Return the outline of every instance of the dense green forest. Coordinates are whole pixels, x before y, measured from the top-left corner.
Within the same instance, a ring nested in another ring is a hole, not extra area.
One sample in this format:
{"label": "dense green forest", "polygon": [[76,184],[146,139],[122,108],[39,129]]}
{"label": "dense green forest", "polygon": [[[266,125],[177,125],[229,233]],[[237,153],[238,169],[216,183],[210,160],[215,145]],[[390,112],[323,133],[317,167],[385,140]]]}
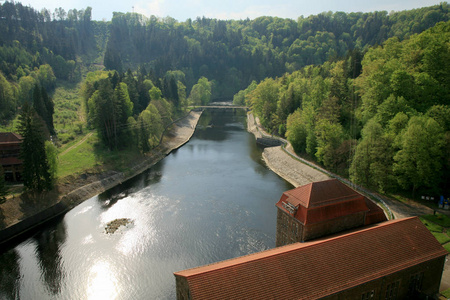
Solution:
{"label": "dense green forest", "polygon": [[[63,143],[75,138],[66,130],[66,124],[78,124],[77,134],[82,134],[85,127],[96,130],[103,145],[113,150],[129,147],[145,152],[158,143],[163,128],[192,105],[206,104],[211,100],[234,98],[235,103],[250,105],[269,131],[288,137],[298,152],[365,186],[385,191],[401,189],[415,191],[441,192],[449,181],[449,113],[449,52],[448,23],[450,14],[448,3],[408,11],[361,13],[326,12],[294,20],[274,17],[260,17],[253,20],[223,20],[200,18],[178,21],[172,18],[148,17],[134,13],[114,13],[111,22],[91,20],[91,8],[65,10],[60,8],[52,12],[46,9],[39,11],[16,2],[5,1],[0,7],[0,125],[6,126],[14,120],[28,101],[41,121],[45,135]],[[419,136],[427,137],[427,141],[417,140]],[[418,152],[417,144],[425,148]],[[66,101],[59,101],[62,94]],[[412,155],[421,152],[413,160]]]}
{"label": "dense green forest", "polygon": [[450,167],[450,22],[442,22],[422,33],[401,41],[396,37],[387,40],[382,45],[368,49],[359,65],[360,54],[352,52],[345,59],[307,67],[275,79],[267,78],[258,84],[254,82],[246,89],[235,95],[234,100],[236,104],[246,103],[260,119],[262,124],[270,131],[285,135],[298,153],[302,153],[322,164],[328,169],[349,177],[354,182],[373,189],[388,192],[403,190],[410,191],[414,196],[418,192],[430,194],[449,193]]}

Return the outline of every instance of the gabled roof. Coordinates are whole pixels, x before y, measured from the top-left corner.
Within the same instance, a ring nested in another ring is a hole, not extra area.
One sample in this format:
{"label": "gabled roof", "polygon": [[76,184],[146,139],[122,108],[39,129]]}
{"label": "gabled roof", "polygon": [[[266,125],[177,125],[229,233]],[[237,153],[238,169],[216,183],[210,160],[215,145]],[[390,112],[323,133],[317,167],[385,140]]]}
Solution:
{"label": "gabled roof", "polygon": [[318,182],[313,182],[303,186],[284,192],[276,206],[288,213],[304,224],[316,223],[360,212],[368,212],[369,209],[363,196],[338,180],[335,179]]}
{"label": "gabled roof", "polygon": [[21,143],[23,139],[21,135],[15,133],[9,132],[0,132],[0,144],[14,144]]}
{"label": "gabled roof", "polygon": [[364,229],[326,239],[310,242],[293,244],[201,267],[173,273],[177,276],[186,278],[192,299],[314,299],[327,296],[394,273],[424,262],[445,256],[447,252],[420,221],[417,217],[406,219],[390,221],[371,226]]}

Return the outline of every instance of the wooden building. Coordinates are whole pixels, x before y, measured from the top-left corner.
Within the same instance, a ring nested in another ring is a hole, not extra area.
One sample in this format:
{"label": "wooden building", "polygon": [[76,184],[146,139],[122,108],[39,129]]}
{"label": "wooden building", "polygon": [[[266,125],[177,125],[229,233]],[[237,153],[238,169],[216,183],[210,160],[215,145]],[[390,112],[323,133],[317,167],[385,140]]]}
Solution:
{"label": "wooden building", "polygon": [[20,154],[20,150],[22,142],[22,137],[18,134],[13,133],[9,132],[0,132],[0,163],[3,168],[5,179],[7,181],[14,182],[21,181],[22,164],[22,160],[19,158]]}
{"label": "wooden building", "polygon": [[178,299],[348,299],[413,299],[417,297],[435,296],[438,292],[447,252],[416,216],[412,218],[389,221],[368,226],[364,228],[327,238],[303,243],[296,243],[241,257],[175,273]]}
{"label": "wooden building", "polygon": [[315,182],[284,192],[277,204],[277,223],[276,246],[281,246],[297,242],[302,242],[325,236],[346,230],[388,220],[383,211],[383,210],[370,200],[339,181],[334,179],[319,182]]}

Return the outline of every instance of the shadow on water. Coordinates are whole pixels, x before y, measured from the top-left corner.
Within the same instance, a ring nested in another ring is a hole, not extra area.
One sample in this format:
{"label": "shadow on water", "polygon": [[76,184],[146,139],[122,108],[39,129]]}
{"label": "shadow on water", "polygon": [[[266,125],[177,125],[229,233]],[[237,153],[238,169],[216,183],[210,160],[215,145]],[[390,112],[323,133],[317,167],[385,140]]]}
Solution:
{"label": "shadow on water", "polygon": [[62,280],[65,276],[62,267],[62,258],[60,253],[62,245],[64,245],[66,238],[66,227],[64,222],[60,222],[53,227],[39,233],[32,238],[37,242],[36,254],[39,261],[39,265],[43,279],[48,289],[53,295],[57,295],[61,288]]}
{"label": "shadow on water", "polygon": [[12,249],[0,255],[0,266],[2,266],[0,269],[0,299],[19,299],[19,286],[18,282],[21,280],[20,273],[21,275],[20,268],[18,262],[20,258],[19,255],[15,249]]}
{"label": "shadow on water", "polygon": [[0,229],[2,229],[6,227],[5,221],[5,217],[3,211],[4,210],[0,208]]}
{"label": "shadow on water", "polygon": [[102,208],[106,210],[110,208],[120,200],[123,199],[147,186],[158,183],[161,179],[164,165],[164,160],[162,160],[141,174],[134,177],[126,181],[121,184],[110,189],[98,195],[98,200]]}

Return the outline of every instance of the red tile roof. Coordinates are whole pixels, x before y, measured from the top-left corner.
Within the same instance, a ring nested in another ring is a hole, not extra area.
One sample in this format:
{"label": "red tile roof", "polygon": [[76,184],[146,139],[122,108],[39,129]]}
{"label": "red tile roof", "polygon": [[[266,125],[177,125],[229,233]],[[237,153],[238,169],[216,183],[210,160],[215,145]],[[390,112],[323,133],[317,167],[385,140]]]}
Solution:
{"label": "red tile roof", "polygon": [[365,200],[366,204],[370,211],[366,213],[365,222],[364,226],[365,225],[369,225],[386,221],[388,220],[382,208],[380,207],[375,203],[366,197]]}
{"label": "red tile roof", "polygon": [[357,231],[317,241],[293,244],[286,246],[197,268],[174,273],[177,276],[185,277],[188,282],[192,299],[315,299],[339,292],[433,259],[445,256],[447,252],[431,234],[418,218],[412,218],[385,222]]}
{"label": "red tile roof", "polygon": [[318,182],[315,182],[284,192],[276,206],[293,216],[305,225],[324,221],[360,212],[368,212],[369,210],[363,196],[346,185],[335,179]]}
{"label": "red tile roof", "polygon": [[22,137],[21,135],[15,133],[9,132],[0,132],[0,144],[14,144],[21,143],[23,138]]}

